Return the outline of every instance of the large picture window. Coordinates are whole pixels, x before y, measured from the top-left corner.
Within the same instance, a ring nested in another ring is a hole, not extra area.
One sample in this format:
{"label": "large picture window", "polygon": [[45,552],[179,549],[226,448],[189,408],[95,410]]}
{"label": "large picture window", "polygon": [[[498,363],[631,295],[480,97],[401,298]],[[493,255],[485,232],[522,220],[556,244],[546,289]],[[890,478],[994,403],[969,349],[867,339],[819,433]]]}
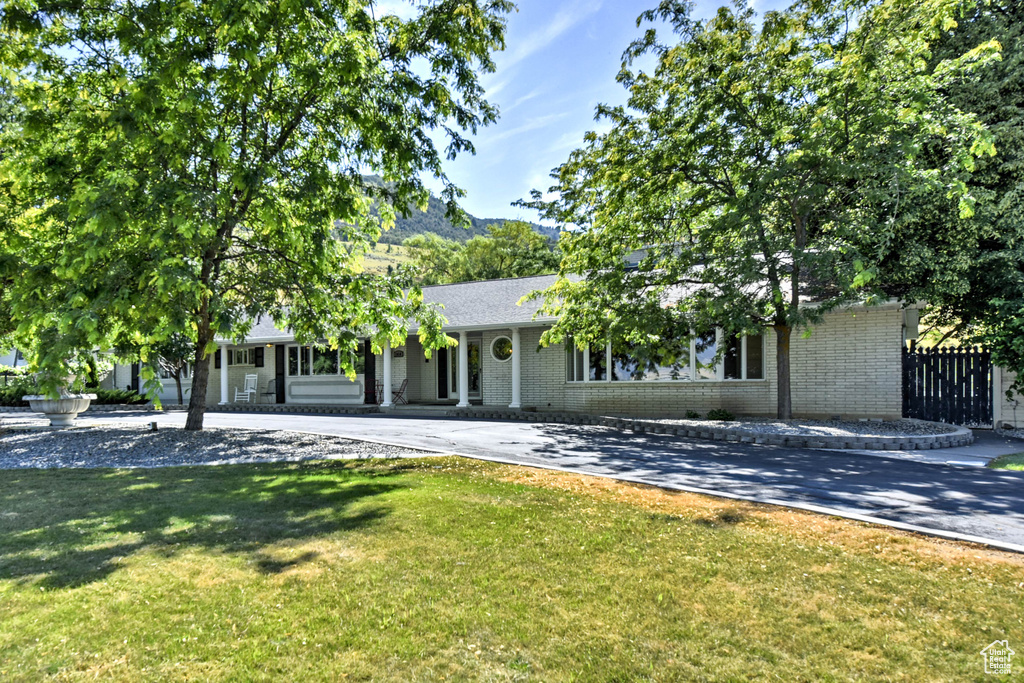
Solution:
{"label": "large picture window", "polygon": [[[623,344],[613,348],[611,344],[580,350],[569,340],[566,345],[566,382],[635,381],[671,381],[764,380],[764,335],[736,335],[726,339],[721,330],[716,330],[695,334],[687,348],[655,355],[640,353],[636,347]],[[719,363],[715,362],[720,344],[724,346]]]}
{"label": "large picture window", "polygon": [[347,353],[357,375],[365,374],[365,357],[356,351],[342,350],[320,349],[309,346],[288,346],[287,371],[288,376],[335,376],[344,374],[340,361],[342,353]]}

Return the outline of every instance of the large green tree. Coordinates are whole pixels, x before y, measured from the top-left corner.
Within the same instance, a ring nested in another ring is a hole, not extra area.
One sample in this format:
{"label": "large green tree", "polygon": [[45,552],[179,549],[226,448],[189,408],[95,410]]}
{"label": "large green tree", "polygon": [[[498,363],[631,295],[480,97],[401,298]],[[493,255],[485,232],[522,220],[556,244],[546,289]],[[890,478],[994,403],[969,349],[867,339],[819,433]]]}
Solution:
{"label": "large green tree", "polygon": [[465,244],[430,233],[407,238],[402,244],[410,251],[417,280],[426,285],[530,276],[555,272],[560,260],[560,253],[556,245],[547,237],[535,231],[530,224],[522,221],[506,221],[499,224],[492,224],[487,227],[488,235],[472,237]]}
{"label": "large green tree", "polygon": [[[630,92],[626,107],[600,107],[597,116],[611,127],[605,134],[587,134],[586,143],[555,171],[554,201],[544,201],[536,190],[530,203],[547,217],[579,228],[560,240],[564,256],[558,281],[546,293],[546,311],[561,316],[543,342],[558,342],[572,334],[578,346],[610,339],[653,362],[676,359],[692,333],[721,327],[729,334],[772,328],[776,336],[777,416],[791,417],[790,339],[795,330],[807,329],[829,310],[869,296],[875,268],[858,246],[860,233],[883,231],[909,196],[940,187],[968,214],[972,200],[963,183],[977,154],[990,149],[983,128],[945,101],[941,89],[997,48],[990,44],[929,69],[930,42],[955,21],[960,3],[950,0],[809,0],[759,18],[743,1],[702,21],[692,19],[690,2],[666,0],[640,20],[668,22],[675,42],[665,44],[653,28],[628,48],[619,80]],[[949,152],[940,168],[922,162],[919,151],[924,144],[940,144]],[[632,70],[638,58],[654,59],[652,72]],[[640,254],[639,267],[625,257]]]}
{"label": "large green tree", "polygon": [[[992,348],[995,361],[1018,372],[1018,390],[1024,389],[1024,4],[1009,0],[980,1],[957,25],[944,32],[936,44],[932,63],[960,54],[983,41],[996,40],[1001,44],[1001,59],[984,64],[977,78],[961,79],[948,84],[948,98],[959,108],[976,114],[992,133],[997,155],[980,159],[967,184],[976,201],[973,214],[961,216],[946,192],[933,192],[910,203],[895,224],[891,240],[879,246],[883,257],[880,277],[891,292],[903,298],[920,300],[929,304],[929,323],[962,340],[984,343]],[[946,149],[931,147],[925,150],[939,165],[947,155]]]}
{"label": "large green tree", "polygon": [[[411,20],[386,12],[373,0],[243,2],[239,0],[100,0],[93,2],[2,0],[0,4],[0,66],[24,113],[19,125],[3,130],[0,182],[9,182],[18,220],[4,241],[17,275],[10,297],[16,340],[52,391],[74,367],[74,360],[93,348],[132,349],[151,375],[157,346],[176,331],[194,342],[194,374],[187,429],[201,429],[211,354],[217,337],[243,337],[252,320],[262,313],[293,329],[300,340],[355,348],[357,334],[372,334],[376,345],[402,340],[410,316],[419,316],[428,349],[445,343],[436,312],[421,308],[417,289],[406,292],[400,280],[362,273],[358,262],[398,211],[426,204],[428,194],[419,177],[426,172],[442,180],[449,213],[458,218],[457,190],[443,174],[442,159],[473,149],[465,134],[495,120],[496,111],[484,98],[478,75],[493,69],[491,51],[502,48],[508,0],[434,0],[418,2]],[[442,155],[430,135],[440,129],[449,142]],[[385,185],[364,182],[366,171],[378,173]],[[375,202],[381,221],[368,210]]]}

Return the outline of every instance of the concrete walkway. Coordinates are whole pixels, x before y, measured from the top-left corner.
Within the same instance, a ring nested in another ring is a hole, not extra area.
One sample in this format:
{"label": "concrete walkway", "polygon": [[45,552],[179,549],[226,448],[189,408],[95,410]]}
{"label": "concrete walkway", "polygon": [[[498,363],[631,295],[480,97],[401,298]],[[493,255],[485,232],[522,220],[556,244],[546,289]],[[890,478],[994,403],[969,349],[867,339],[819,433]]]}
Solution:
{"label": "concrete walkway", "polygon": [[[726,497],[789,506],[961,540],[979,542],[1024,553],[1024,473],[924,463],[845,451],[829,451],[715,442],[660,435],[625,433],[601,427],[529,423],[383,416],[252,415],[211,413],[205,417],[208,426],[297,430],[388,443],[501,462],[562,470]],[[185,414],[134,413],[103,417],[102,422],[184,424]]]}

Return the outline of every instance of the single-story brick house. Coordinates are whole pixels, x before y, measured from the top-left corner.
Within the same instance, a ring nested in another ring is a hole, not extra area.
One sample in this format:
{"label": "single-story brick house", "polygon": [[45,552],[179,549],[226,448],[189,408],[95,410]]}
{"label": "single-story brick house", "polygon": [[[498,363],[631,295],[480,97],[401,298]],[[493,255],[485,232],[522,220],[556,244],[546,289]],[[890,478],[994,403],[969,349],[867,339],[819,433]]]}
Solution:
{"label": "single-story brick house", "polygon": [[[690,361],[654,371],[638,372],[620,355],[607,348],[567,349],[561,345],[539,348],[540,335],[554,320],[535,316],[540,302],[518,303],[524,295],[552,284],[554,276],[533,277],[424,287],[424,300],[443,305],[447,333],[459,340],[459,347],[438,351],[428,360],[412,329],[405,345],[387,350],[383,356],[370,353],[368,345],[357,361],[360,372],[353,381],[339,373],[336,353],[297,346],[290,332],[276,328],[268,318],[257,321],[243,345],[225,345],[217,353],[207,393],[209,404],[231,403],[246,374],[257,374],[259,401],[304,405],[354,405],[381,402],[386,409],[393,403],[394,393],[405,383],[404,399],[413,404],[448,404],[459,407],[481,406],[653,416],[723,408],[742,415],[774,415],[776,411],[775,337],[770,327],[758,336],[726,340],[720,332],[707,334],[691,345]],[[917,311],[894,302],[875,306],[853,306],[825,315],[809,336],[794,335],[791,350],[793,412],[796,416],[900,418],[901,414],[901,350],[907,340],[917,337]],[[105,381],[121,388],[133,384],[131,367],[117,366]],[[177,401],[174,380],[163,380],[162,400]],[[712,363],[717,346],[729,344],[721,363]]]}

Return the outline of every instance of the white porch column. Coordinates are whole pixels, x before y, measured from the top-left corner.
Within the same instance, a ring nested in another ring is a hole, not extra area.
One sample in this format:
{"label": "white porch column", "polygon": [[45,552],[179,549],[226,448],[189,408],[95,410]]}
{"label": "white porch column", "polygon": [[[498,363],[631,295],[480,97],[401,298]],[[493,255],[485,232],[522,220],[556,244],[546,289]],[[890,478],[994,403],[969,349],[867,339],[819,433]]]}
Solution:
{"label": "white porch column", "polygon": [[221,363],[220,374],[220,392],[221,396],[220,405],[227,405],[229,395],[228,390],[228,372],[227,345],[225,342],[219,350]]}
{"label": "white porch column", "polygon": [[458,359],[458,379],[459,401],[456,407],[469,407],[469,402],[468,394],[469,390],[468,347],[468,340],[466,331],[459,332]]}
{"label": "white porch column", "polygon": [[381,406],[383,408],[388,408],[392,407],[392,351],[390,341],[386,341],[383,348],[383,376],[382,380],[383,388],[383,396]]}
{"label": "white porch column", "polygon": [[520,332],[519,328],[513,328],[511,337],[512,347],[512,356],[511,360],[512,368],[512,393],[511,402],[509,406],[510,409],[517,409],[521,408],[521,345]]}

